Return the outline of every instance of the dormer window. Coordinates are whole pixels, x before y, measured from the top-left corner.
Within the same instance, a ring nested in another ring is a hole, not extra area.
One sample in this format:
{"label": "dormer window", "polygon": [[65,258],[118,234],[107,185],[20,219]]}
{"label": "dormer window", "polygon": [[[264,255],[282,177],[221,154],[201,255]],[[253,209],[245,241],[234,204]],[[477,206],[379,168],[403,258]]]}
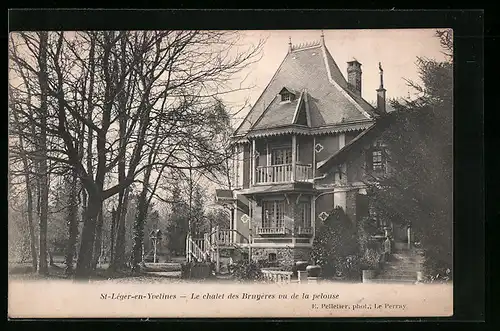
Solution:
{"label": "dormer window", "polygon": [[285,93],[281,95],[281,101],[291,101],[291,94],[287,93]]}
{"label": "dormer window", "polygon": [[284,87],[280,92],[279,94],[281,98],[281,102],[285,102],[292,101],[295,99],[295,93],[292,91]]}

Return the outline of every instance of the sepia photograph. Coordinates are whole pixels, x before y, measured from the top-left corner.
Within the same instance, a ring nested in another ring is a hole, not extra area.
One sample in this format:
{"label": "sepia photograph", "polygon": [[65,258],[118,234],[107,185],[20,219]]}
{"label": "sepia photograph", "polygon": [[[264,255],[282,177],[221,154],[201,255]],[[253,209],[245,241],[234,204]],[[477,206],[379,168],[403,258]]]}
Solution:
{"label": "sepia photograph", "polygon": [[453,29],[400,29],[326,30],[273,30],[13,31],[8,36],[8,292],[8,314],[10,318],[179,317],[388,317],[453,316]]}

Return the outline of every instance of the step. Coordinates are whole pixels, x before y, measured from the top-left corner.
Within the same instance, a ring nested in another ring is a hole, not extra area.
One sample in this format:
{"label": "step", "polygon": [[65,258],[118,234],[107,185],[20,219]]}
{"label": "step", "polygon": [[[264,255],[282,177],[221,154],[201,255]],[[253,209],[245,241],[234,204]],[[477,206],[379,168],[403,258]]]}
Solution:
{"label": "step", "polygon": [[411,280],[416,281],[417,279],[416,273],[415,275],[404,275],[386,274],[388,275],[383,274],[379,274],[375,279],[386,279],[405,280]]}
{"label": "step", "polygon": [[413,272],[408,273],[406,272],[396,273],[390,272],[392,273],[384,273],[382,272],[377,275],[377,278],[406,278],[413,279],[413,278],[417,279],[417,273],[411,273]]}
{"label": "step", "polygon": [[400,254],[391,254],[391,258],[401,260],[424,260],[424,257],[418,256],[398,255]]}
{"label": "step", "polygon": [[421,265],[425,264],[423,262],[415,261],[398,261],[390,260],[383,263],[390,265]]}
{"label": "step", "polygon": [[423,268],[423,264],[411,263],[404,263],[406,264],[398,263],[385,263],[383,264],[384,268],[397,269],[401,269],[408,268],[412,269],[415,268],[419,269]]}
{"label": "step", "polygon": [[389,284],[395,283],[402,284],[415,284],[416,282],[416,278],[415,280],[409,279],[374,279],[369,281],[370,283]]}
{"label": "step", "polygon": [[379,271],[387,273],[415,273],[423,270],[419,269],[407,268],[383,268]]}

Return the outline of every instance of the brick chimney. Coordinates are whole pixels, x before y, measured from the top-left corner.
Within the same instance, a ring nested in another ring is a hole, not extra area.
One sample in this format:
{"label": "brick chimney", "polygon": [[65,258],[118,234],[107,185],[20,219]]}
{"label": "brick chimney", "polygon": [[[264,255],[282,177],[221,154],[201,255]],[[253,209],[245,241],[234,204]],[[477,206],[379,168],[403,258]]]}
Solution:
{"label": "brick chimney", "polygon": [[379,66],[380,84],[379,88],[375,91],[377,91],[377,110],[381,113],[386,113],[386,89],[384,88],[383,81],[383,70],[380,62],[379,61]]}
{"label": "brick chimney", "polygon": [[355,58],[354,60],[347,62],[348,66],[347,68],[348,80],[348,84],[351,91],[360,96],[361,96],[361,74],[362,76],[361,64]]}

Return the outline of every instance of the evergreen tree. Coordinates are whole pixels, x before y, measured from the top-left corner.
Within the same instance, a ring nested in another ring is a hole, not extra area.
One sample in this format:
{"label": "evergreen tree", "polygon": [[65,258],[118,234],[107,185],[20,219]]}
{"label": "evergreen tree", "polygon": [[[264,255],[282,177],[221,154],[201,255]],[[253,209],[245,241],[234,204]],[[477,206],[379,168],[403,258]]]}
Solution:
{"label": "evergreen tree", "polygon": [[[437,61],[432,59],[418,58],[417,63],[422,84],[407,81],[419,93],[419,98],[412,101],[393,101],[392,104],[396,111],[388,114],[385,119],[387,127],[380,138],[387,144],[389,152],[388,159],[391,170],[390,175],[385,178],[378,178],[377,185],[371,186],[372,197],[377,215],[395,223],[411,225],[416,240],[420,242],[425,252],[427,272],[434,274],[443,273],[452,267],[452,111],[452,76],[453,66],[451,57],[444,61]],[[451,55],[451,31],[438,31],[437,35],[440,39],[446,55]]]}

